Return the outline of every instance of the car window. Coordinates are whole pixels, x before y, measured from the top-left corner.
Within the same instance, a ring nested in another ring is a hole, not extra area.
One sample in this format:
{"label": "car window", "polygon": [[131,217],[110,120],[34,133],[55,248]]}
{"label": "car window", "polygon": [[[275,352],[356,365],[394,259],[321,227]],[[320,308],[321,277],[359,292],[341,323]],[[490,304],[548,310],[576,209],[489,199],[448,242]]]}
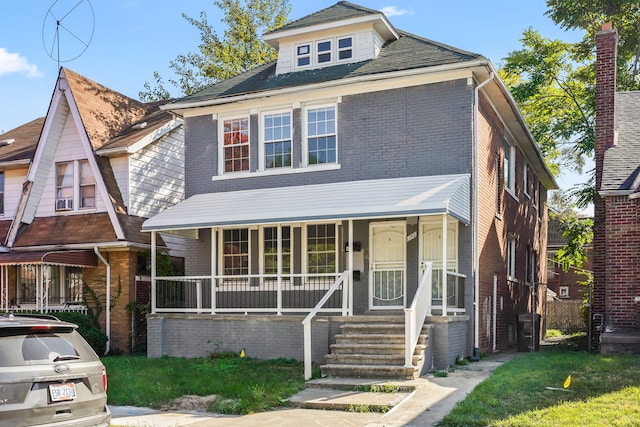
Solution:
{"label": "car window", "polygon": [[63,360],[67,361],[81,358],[85,360],[94,360],[95,356],[92,350],[76,332],[71,333],[47,333],[25,334],[10,336],[0,337],[0,366],[18,366],[48,364],[56,361]]}

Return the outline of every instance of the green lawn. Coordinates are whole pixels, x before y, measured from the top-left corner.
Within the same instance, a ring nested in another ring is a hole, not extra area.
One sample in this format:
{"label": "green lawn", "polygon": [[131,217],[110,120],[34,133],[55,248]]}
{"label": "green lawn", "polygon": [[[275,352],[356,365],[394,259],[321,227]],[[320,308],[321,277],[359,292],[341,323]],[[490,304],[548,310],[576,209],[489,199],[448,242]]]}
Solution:
{"label": "green lawn", "polygon": [[[441,426],[600,426],[627,426],[640,425],[640,356],[606,356],[591,354],[562,346],[533,353],[524,353],[497,369],[492,376],[479,385],[441,422]],[[563,385],[568,375],[571,375],[571,384],[565,392]],[[551,390],[546,387],[558,388],[563,390]]]}
{"label": "green lawn", "polygon": [[264,361],[245,358],[241,359],[235,355],[226,354],[220,357],[192,359],[172,358],[149,359],[143,356],[118,356],[101,358],[107,370],[108,382],[108,401],[110,405],[125,405],[158,408],[183,395],[195,395],[204,396],[214,394],[220,396],[209,410],[213,412],[232,414],[248,414],[271,409],[282,405],[282,401],[303,388],[303,366],[299,362],[282,359]]}

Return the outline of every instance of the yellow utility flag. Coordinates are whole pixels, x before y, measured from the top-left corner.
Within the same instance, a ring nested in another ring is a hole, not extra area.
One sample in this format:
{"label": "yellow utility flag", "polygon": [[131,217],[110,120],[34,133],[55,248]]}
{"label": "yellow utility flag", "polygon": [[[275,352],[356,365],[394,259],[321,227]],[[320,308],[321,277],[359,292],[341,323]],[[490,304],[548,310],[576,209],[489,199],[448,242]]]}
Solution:
{"label": "yellow utility flag", "polygon": [[569,387],[571,383],[571,375],[568,375],[563,385],[565,389],[569,388]]}
{"label": "yellow utility flag", "polygon": [[245,351],[246,350],[242,349],[239,356],[241,358],[245,358]]}

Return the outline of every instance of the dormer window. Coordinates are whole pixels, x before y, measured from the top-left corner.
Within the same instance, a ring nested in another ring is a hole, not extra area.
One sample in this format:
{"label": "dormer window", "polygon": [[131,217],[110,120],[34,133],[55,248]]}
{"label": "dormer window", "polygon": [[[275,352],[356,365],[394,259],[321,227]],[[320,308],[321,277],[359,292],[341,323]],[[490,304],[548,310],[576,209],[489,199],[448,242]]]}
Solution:
{"label": "dormer window", "polygon": [[321,67],[343,62],[351,62],[355,56],[354,53],[354,40],[353,36],[346,36],[330,39],[318,40],[311,43],[300,44],[295,46],[295,60],[296,68],[300,69],[310,67]]}
{"label": "dormer window", "polygon": [[353,37],[348,37],[344,38],[338,38],[338,60],[341,61],[353,58],[353,52],[352,48],[353,42]]}
{"label": "dormer window", "polygon": [[297,54],[297,67],[305,67],[311,64],[311,44],[305,44],[303,45],[299,45],[296,50]]}
{"label": "dormer window", "polygon": [[317,43],[317,63],[320,64],[326,63],[330,63],[332,59],[331,54],[331,44],[332,44],[330,40],[326,41],[322,41]]}

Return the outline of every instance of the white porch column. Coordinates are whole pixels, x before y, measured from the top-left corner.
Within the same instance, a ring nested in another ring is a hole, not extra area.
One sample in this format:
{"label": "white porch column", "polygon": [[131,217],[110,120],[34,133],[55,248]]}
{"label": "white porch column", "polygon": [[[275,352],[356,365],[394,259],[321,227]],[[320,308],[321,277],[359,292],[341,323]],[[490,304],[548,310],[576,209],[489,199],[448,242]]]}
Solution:
{"label": "white porch column", "polygon": [[283,260],[282,253],[282,225],[278,223],[277,228],[277,315],[282,315],[282,305],[283,301],[282,296],[282,264]]}
{"label": "white porch column", "polygon": [[353,251],[353,221],[351,218],[348,222],[349,231],[348,232],[349,249],[348,256],[348,265],[349,273],[347,281],[348,287],[348,315],[351,316],[353,315],[353,274],[354,270]]}
{"label": "white porch column", "polygon": [[447,316],[447,297],[448,293],[447,286],[448,277],[447,276],[447,254],[448,232],[448,225],[447,216],[445,213],[443,216],[442,233],[443,233],[442,246],[443,256],[442,263],[443,261],[442,278],[442,316]]}
{"label": "white porch column", "polygon": [[155,231],[152,231],[151,234],[151,302],[152,304],[151,309],[152,313],[156,313],[157,305],[157,294],[156,281],[156,277],[157,245],[157,236]]}
{"label": "white porch column", "polygon": [[217,299],[216,301],[217,281],[217,235],[217,228],[211,227],[211,257],[210,261],[211,265],[211,277],[210,281],[211,289],[211,315],[216,314],[215,312],[217,307],[216,305]]}

